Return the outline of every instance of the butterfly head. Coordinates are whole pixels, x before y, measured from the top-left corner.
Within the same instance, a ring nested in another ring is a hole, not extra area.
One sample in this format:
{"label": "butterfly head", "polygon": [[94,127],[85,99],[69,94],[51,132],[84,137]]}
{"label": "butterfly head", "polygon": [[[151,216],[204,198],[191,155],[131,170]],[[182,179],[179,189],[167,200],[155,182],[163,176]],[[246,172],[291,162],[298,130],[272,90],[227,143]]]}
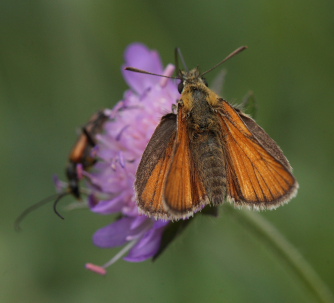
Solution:
{"label": "butterfly head", "polygon": [[185,91],[190,89],[191,90],[202,87],[208,87],[208,84],[206,80],[201,74],[198,67],[195,68],[189,71],[186,71],[180,70],[178,78],[182,81],[178,84],[178,90],[180,94],[184,93]]}

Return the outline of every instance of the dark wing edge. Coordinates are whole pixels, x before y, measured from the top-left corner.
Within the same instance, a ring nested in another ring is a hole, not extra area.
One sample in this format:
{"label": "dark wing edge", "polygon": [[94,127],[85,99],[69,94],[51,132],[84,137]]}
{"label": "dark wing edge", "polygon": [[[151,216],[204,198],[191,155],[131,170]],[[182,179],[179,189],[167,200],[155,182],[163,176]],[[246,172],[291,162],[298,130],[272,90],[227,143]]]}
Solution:
{"label": "dark wing edge", "polygon": [[[168,214],[162,208],[158,209],[151,208],[153,201],[144,201],[142,198],[144,191],[147,190],[147,186],[151,186],[149,190],[153,189],[152,195],[155,196],[155,191],[157,191],[157,186],[162,186],[158,183],[163,183],[163,180],[157,180],[156,184],[148,184],[150,178],[155,168],[159,163],[169,161],[166,153],[174,143],[177,128],[177,124],[176,120],[177,118],[176,114],[170,113],[161,118],[161,120],[154,132],[143,154],[137,170],[135,183],[136,199],[140,212],[150,217],[154,217],[157,219],[161,219],[168,220]],[[165,173],[162,172],[162,178],[165,178]]]}

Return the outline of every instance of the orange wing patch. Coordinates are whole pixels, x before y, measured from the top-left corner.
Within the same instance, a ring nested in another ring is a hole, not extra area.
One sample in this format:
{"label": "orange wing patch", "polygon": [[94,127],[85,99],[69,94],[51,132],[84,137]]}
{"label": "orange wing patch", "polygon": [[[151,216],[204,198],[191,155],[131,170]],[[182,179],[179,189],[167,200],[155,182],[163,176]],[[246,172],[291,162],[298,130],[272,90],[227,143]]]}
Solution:
{"label": "orange wing patch", "polygon": [[163,192],[166,176],[170,165],[173,148],[173,139],[167,148],[165,156],[159,160],[151,174],[146,184],[146,186],[140,197],[140,206],[144,211],[144,212],[154,216],[157,218],[167,219],[169,216],[164,207],[163,202]]}
{"label": "orange wing patch", "polygon": [[182,108],[180,108],[178,114],[178,129],[175,147],[171,163],[165,183],[164,194],[164,203],[167,211],[173,214],[173,218],[177,219],[182,218],[186,218],[190,216],[195,212],[202,209],[208,203],[203,183],[196,168],[196,161],[194,161],[190,146],[189,133],[188,135],[187,125],[184,120],[183,116]]}
{"label": "orange wing patch", "polygon": [[226,155],[227,167],[227,190],[228,198],[237,204],[244,205],[260,209],[274,208],[286,202],[296,194],[298,185],[289,168],[273,156],[260,144],[255,135],[251,132],[231,105],[224,101],[222,115],[222,124],[227,151]]}

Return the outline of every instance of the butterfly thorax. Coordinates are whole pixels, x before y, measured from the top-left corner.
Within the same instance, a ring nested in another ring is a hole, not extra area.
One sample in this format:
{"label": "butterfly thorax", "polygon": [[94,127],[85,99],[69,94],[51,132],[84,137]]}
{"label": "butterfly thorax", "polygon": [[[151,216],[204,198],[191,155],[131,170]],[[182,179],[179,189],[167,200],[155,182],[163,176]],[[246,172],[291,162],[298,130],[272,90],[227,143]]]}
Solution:
{"label": "butterfly thorax", "polygon": [[188,72],[182,71],[181,70],[180,77],[183,84],[183,88],[181,96],[182,104],[185,112],[189,112],[193,110],[194,107],[198,107],[199,111],[204,110],[203,106],[210,108],[210,112],[219,105],[220,98],[218,95],[208,88],[206,80],[201,76],[198,68],[195,68]]}
{"label": "butterfly thorax", "polygon": [[187,120],[187,124],[189,128],[198,133],[210,131],[220,131],[219,123],[217,123],[217,110],[221,104],[221,98],[211,90],[207,86],[205,79],[200,76],[199,70],[196,68],[188,72],[182,72],[183,88],[181,98],[178,105],[182,107],[183,118]]}

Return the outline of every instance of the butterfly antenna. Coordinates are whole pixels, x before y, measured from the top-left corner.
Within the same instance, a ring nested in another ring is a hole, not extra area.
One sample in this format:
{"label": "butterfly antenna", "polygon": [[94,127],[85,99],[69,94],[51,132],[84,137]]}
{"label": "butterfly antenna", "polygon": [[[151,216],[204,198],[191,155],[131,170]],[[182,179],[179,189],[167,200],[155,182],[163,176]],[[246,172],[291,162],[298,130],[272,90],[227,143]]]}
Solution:
{"label": "butterfly antenna", "polygon": [[180,48],[175,48],[175,59],[176,71],[179,72],[178,56],[181,60],[182,64],[187,72],[189,72],[189,70],[183,56],[181,51]]}
{"label": "butterfly antenna", "polygon": [[175,72],[177,76],[178,74],[180,69],[179,69],[178,54],[178,49],[180,48],[175,48],[174,54],[175,66]]}
{"label": "butterfly antenna", "polygon": [[125,70],[131,71],[133,72],[145,74],[157,76],[162,77],[173,79],[179,79],[178,77],[174,77],[162,75],[153,73],[139,69],[131,67],[126,67]]}
{"label": "butterfly antenna", "polygon": [[52,195],[32,205],[24,210],[16,219],[14,224],[15,230],[20,231],[21,229],[20,225],[26,216],[32,212],[45,204],[46,204],[56,199],[57,200],[58,200],[68,194],[70,193],[66,192],[65,193],[57,194]]}
{"label": "butterfly antenna", "polygon": [[244,46],[240,47],[227,56],[227,57],[210,69],[200,75],[202,76],[210,72],[214,69],[216,68],[225,62],[229,59],[236,55],[242,51],[248,48],[246,47],[248,46]]}

